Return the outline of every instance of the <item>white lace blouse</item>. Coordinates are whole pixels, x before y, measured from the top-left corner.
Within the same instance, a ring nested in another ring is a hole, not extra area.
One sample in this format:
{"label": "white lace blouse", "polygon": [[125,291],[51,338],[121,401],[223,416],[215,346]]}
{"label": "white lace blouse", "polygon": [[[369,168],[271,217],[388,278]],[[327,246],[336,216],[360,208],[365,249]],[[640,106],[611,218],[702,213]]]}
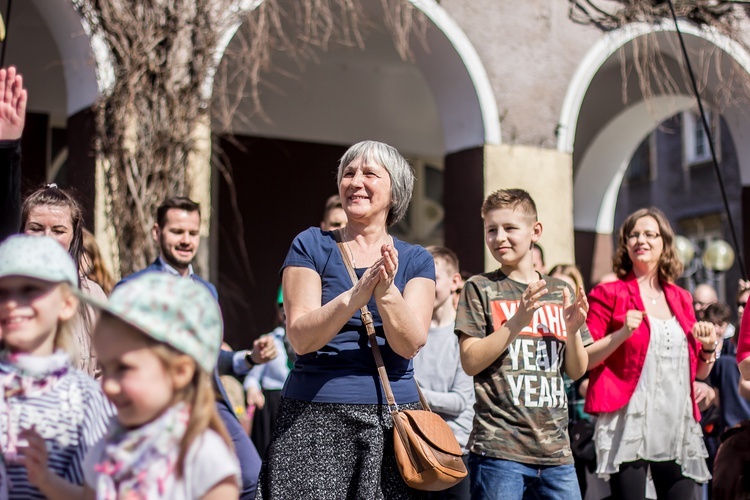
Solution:
{"label": "white lace blouse", "polygon": [[641,459],[649,461],[675,461],[681,465],[683,475],[699,482],[706,482],[711,478],[705,459],[708,455],[703,440],[701,426],[693,419],[693,405],[691,397],[690,363],[687,336],[675,317],[666,320],[649,316],[650,328],[650,341],[641,375],[632,398],[625,407],[615,412],[601,414],[597,420],[595,438],[598,464],[597,472],[600,477],[608,478],[610,474],[618,472],[620,464]]}

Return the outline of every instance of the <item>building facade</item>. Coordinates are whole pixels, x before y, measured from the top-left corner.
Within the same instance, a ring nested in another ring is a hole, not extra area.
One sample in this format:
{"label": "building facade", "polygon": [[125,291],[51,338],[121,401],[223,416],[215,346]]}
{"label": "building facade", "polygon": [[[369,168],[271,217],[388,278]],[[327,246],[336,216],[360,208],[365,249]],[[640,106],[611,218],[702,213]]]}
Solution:
{"label": "building facade", "polygon": [[[194,196],[212,208],[204,232],[203,271],[218,285],[228,326],[228,337],[238,348],[272,327],[279,268],[294,234],[319,223],[325,199],[336,191],[336,162],[349,145],[367,138],[391,143],[413,162],[418,176],[414,203],[406,223],[393,231],[405,239],[424,244],[441,242],[456,250],[466,271],[477,272],[495,266],[485,249],[479,209],[485,196],[498,188],[526,188],[536,200],[545,230],[541,241],[549,264],[576,261],[591,283],[611,266],[612,235],[623,214],[641,202],[630,179],[622,187],[628,166],[643,140],[664,120],[696,107],[681,70],[674,23],[632,24],[608,31],[576,19],[570,3],[557,0],[500,1],[494,0],[411,0],[426,18],[425,44],[412,43],[413,57],[404,60],[394,47],[377,0],[363,0],[362,48],[334,44],[315,53],[314,62],[302,65],[280,53],[260,90],[265,116],[254,115],[242,101],[228,131],[215,122],[205,132],[214,159],[199,166]],[[94,131],[92,106],[114,76],[70,0],[31,0],[15,3],[9,24],[6,63],[18,66],[30,91],[30,121],[24,140],[24,173],[27,187],[52,178],[76,187],[85,200],[99,240],[106,246],[112,241],[101,193],[104,173],[93,154]],[[717,109],[723,124],[721,138],[734,153],[733,182],[739,233],[746,240],[741,221],[750,207],[750,124],[741,104],[726,86],[726,74],[750,72],[750,58],[743,46],[716,32],[680,23],[694,65],[704,74],[703,97]],[[654,184],[648,201],[675,215],[677,222],[693,216],[670,205],[702,198],[714,213],[720,212],[715,190],[699,191],[699,170],[689,170],[693,189],[677,201],[670,196],[668,185]],[[644,96],[634,64],[645,42],[657,53],[675,84]],[[240,49],[248,26],[242,24],[223,34],[227,42],[216,63]],[[711,63],[705,54],[720,55]],[[243,2],[251,8],[263,2]]]}

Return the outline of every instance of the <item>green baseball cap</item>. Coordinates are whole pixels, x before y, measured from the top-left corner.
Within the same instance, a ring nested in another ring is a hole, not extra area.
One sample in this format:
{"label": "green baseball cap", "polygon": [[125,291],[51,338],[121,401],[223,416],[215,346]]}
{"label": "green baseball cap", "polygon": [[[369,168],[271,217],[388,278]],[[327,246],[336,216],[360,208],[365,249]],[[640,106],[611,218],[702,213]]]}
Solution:
{"label": "green baseball cap", "polygon": [[14,276],[21,276],[33,278],[52,283],[67,283],[74,289],[78,289],[78,273],[77,268],[70,254],[63,248],[61,244],[52,238],[46,236],[17,234],[9,237],[0,244],[0,278]]}
{"label": "green baseball cap", "polygon": [[98,303],[90,299],[87,301],[131,325],[150,337],[192,357],[206,372],[211,373],[216,364],[223,335],[223,321],[218,303],[206,287],[189,279],[164,272],[155,271],[143,274],[116,287],[107,303]]}

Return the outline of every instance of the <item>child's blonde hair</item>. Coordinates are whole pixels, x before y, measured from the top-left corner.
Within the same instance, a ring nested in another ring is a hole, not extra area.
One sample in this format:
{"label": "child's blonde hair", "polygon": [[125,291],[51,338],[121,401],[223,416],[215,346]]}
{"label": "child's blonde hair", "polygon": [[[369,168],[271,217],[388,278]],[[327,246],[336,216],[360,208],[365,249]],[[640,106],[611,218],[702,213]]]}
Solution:
{"label": "child's blonde hair", "polygon": [[[74,341],[74,336],[73,331],[78,312],[81,308],[77,308],[77,313],[71,316],[69,319],[65,320],[58,319],[54,342],[55,349],[63,350],[73,361],[78,354]],[[61,283],[56,286],[61,287],[61,292],[64,297],[72,295],[74,294],[67,283]]]}
{"label": "child's blonde hair", "polygon": [[[195,367],[193,378],[184,388],[178,390],[174,393],[172,403],[185,402],[190,406],[190,415],[186,431],[181,441],[176,468],[176,474],[178,478],[182,477],[184,470],[184,465],[187,454],[194,440],[207,429],[213,430],[223,439],[229,448],[233,449],[232,441],[217,411],[215,402],[216,398],[211,376],[199,367],[191,357]],[[143,335],[150,348],[160,360],[165,370],[172,370],[177,360],[186,355],[172,347]]]}

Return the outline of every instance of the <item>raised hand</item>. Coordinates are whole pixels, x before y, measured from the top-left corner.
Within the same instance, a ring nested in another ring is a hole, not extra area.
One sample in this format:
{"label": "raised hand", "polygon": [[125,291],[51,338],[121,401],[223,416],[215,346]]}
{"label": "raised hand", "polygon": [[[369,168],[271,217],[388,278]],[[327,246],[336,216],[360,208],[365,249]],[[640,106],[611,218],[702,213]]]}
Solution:
{"label": "raised hand", "polygon": [[251,358],[255,364],[263,364],[275,358],[278,354],[275,342],[273,336],[267,335],[263,335],[254,341],[252,350],[251,351]]}
{"label": "raised hand", "polygon": [[23,86],[23,81],[22,76],[17,74],[14,66],[7,69],[0,69],[0,140],[15,140],[20,138],[24,128],[27,100],[27,91]]}
{"label": "raised hand", "polygon": [[716,348],[717,343],[715,325],[712,323],[704,321],[700,321],[693,324],[692,334],[702,345],[702,350],[709,352],[713,352]]}
{"label": "raised hand", "polygon": [[49,480],[51,472],[48,466],[48,455],[45,441],[34,428],[25,430],[19,432],[19,438],[27,440],[29,446],[23,447],[18,447],[21,454],[20,462],[26,469],[29,482],[42,490]]}
{"label": "raised hand", "polygon": [[534,312],[543,304],[538,300],[548,293],[545,280],[539,280],[529,284],[527,288],[523,293],[519,302],[517,310],[514,316],[507,321],[512,325],[512,330],[517,330],[519,331],[530,324],[533,318]]}
{"label": "raised hand", "polygon": [[568,288],[563,288],[564,318],[569,339],[576,334],[584,324],[588,315],[589,306],[586,295],[582,288],[579,288],[575,302]]}
{"label": "raised hand", "polygon": [[643,320],[644,312],[637,310],[628,310],[625,317],[624,326],[628,332],[628,337],[639,327]]}
{"label": "raised hand", "polygon": [[379,283],[381,279],[380,273],[380,269],[383,264],[383,260],[379,259],[365,271],[363,275],[352,289],[352,300],[357,308],[361,308],[369,302],[372,297],[376,287]]}
{"label": "raised hand", "polygon": [[393,283],[398,269],[398,253],[392,245],[388,244],[384,244],[381,248],[381,253],[382,257],[380,261],[379,272],[380,281],[376,287],[375,292],[378,296],[386,293]]}

